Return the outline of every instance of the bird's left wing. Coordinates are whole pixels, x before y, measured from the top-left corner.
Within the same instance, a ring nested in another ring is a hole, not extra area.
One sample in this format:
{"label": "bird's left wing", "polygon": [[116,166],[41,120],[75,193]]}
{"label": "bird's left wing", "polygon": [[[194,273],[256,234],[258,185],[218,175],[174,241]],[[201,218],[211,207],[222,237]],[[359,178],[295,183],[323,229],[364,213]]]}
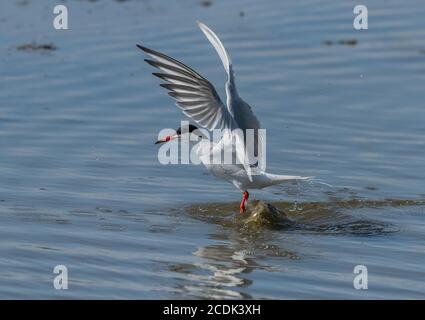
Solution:
{"label": "bird's left wing", "polygon": [[233,117],[221,101],[215,89],[211,83],[194,70],[182,63],[166,55],[140,45],[137,46],[155,60],[144,59],[151,65],[160,69],[163,73],[154,73],[152,74],[168,82],[160,85],[169,90],[168,94],[175,99],[178,107],[182,110],[184,114],[191,118],[201,126],[209,130],[218,129],[233,129],[236,125]]}

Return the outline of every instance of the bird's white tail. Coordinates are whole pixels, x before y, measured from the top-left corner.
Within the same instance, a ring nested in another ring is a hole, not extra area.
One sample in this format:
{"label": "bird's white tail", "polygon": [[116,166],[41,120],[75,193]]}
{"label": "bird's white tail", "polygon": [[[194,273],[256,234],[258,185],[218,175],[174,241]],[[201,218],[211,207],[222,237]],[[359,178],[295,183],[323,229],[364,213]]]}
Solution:
{"label": "bird's white tail", "polygon": [[266,173],[266,176],[267,178],[270,182],[270,184],[278,184],[291,181],[310,181],[315,178],[313,177],[294,176],[286,175],[281,175]]}

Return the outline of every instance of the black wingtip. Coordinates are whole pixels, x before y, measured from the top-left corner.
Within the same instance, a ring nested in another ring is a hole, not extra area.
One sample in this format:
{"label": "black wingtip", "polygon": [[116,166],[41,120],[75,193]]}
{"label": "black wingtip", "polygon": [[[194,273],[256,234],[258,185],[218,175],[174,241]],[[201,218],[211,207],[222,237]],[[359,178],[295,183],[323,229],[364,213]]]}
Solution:
{"label": "black wingtip", "polygon": [[157,62],[149,59],[145,59],[143,60],[152,66],[157,67],[158,67]]}
{"label": "black wingtip", "polygon": [[155,51],[144,46],[139,44],[136,44],[137,47],[143,51],[149,54],[158,55],[162,56],[161,55],[159,52]]}
{"label": "black wingtip", "polygon": [[178,97],[178,93],[174,92],[175,91],[171,91],[167,93],[169,94],[168,95],[174,98],[177,98]]}
{"label": "black wingtip", "polygon": [[164,88],[168,90],[173,91],[171,87],[171,84],[169,83],[160,83],[159,85]]}
{"label": "black wingtip", "polygon": [[143,51],[149,54],[151,54],[155,53],[155,51],[144,46],[139,44],[136,44],[137,47]]}
{"label": "black wingtip", "polygon": [[154,72],[151,74],[161,79],[168,81],[166,77],[165,78],[165,74],[161,73]]}
{"label": "black wingtip", "polygon": [[147,51],[145,50],[146,48],[145,47],[139,44],[136,44],[136,46],[140,49],[144,51]]}

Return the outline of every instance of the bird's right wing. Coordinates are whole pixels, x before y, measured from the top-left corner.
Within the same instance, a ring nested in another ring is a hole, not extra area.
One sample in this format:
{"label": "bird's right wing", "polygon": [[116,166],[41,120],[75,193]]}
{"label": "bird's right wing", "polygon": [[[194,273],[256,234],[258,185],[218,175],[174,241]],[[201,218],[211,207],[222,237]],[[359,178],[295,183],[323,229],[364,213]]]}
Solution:
{"label": "bird's right wing", "polygon": [[169,90],[168,94],[176,100],[176,104],[182,110],[184,114],[191,118],[201,126],[209,130],[218,129],[233,129],[235,126],[235,122],[232,116],[221,101],[213,85],[194,70],[182,63],[166,55],[140,45],[136,45],[142,50],[156,60],[145,59],[145,61],[151,65],[160,69],[163,73],[154,73],[152,74],[168,82],[160,85]]}
{"label": "bird's right wing", "polygon": [[[240,98],[237,92],[231,59],[224,46],[216,34],[211,29],[201,22],[198,21],[198,25],[217,52],[222,62],[228,77],[226,84],[227,104],[227,108],[230,114],[233,118],[238,129],[244,130],[244,136],[238,135],[233,135],[236,139],[236,144],[238,159],[243,163],[246,170],[251,181],[251,175],[265,170],[265,155],[264,151],[265,143],[265,139],[259,121],[248,104]],[[245,144],[247,130],[253,130],[254,135],[252,143]],[[258,158],[257,165],[253,165]]]}
{"label": "bird's right wing", "polygon": [[231,59],[224,46],[216,34],[206,25],[199,21],[198,20],[198,25],[217,52],[222,62],[228,77],[226,84],[227,103],[227,107],[239,128],[244,130],[249,129],[260,129],[260,124],[257,118],[254,114],[250,106],[240,98],[237,92],[236,87],[233,68]]}

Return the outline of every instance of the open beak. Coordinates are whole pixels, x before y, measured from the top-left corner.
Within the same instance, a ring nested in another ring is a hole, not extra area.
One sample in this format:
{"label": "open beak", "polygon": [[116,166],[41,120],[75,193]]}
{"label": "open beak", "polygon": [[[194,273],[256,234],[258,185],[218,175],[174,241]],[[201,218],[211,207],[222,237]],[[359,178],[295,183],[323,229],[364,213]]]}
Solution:
{"label": "open beak", "polygon": [[166,137],[155,142],[155,144],[158,144],[168,142],[175,139],[177,137],[175,136],[166,136]]}

